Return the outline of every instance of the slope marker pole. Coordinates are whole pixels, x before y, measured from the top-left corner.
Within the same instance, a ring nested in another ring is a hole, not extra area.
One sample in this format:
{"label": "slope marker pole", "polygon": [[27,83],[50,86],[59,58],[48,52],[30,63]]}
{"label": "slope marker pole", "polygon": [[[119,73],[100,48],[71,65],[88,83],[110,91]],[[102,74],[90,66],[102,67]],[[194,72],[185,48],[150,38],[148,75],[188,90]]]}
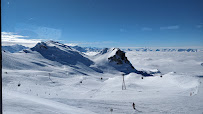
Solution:
{"label": "slope marker pole", "polygon": [[122,89],[122,90],[126,90],[126,87],[124,78],[124,74],[122,74],[123,78]]}
{"label": "slope marker pole", "polygon": [[49,78],[53,84],[54,82],[55,84],[55,82],[51,80],[50,76],[51,74],[49,72]]}

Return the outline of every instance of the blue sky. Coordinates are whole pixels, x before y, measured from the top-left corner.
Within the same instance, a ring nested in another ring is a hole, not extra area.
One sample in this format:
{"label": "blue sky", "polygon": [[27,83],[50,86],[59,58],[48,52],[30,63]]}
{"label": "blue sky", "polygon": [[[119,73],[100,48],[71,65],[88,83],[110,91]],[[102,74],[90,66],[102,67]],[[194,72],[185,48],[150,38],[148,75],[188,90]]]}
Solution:
{"label": "blue sky", "polygon": [[193,46],[203,46],[203,0],[2,0],[2,32],[15,36],[22,36],[17,39],[40,40],[50,39],[59,41],[63,43],[76,44],[83,46],[104,47],[170,47]]}

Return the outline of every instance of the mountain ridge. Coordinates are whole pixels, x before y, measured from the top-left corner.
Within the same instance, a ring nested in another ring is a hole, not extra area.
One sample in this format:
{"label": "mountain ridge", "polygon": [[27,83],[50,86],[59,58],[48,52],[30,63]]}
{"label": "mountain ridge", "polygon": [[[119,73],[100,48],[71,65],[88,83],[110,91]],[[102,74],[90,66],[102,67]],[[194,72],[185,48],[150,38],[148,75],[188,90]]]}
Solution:
{"label": "mountain ridge", "polygon": [[29,48],[22,45],[16,44],[15,45],[9,46],[2,46],[2,50],[7,51],[11,53],[15,53],[21,51],[25,49],[27,49]]}
{"label": "mountain ridge", "polygon": [[[110,71],[113,72],[123,72],[124,74],[135,73],[140,74],[144,76],[152,76],[152,74],[148,73],[145,71],[139,71],[135,69],[126,56],[124,51],[122,51],[118,48],[105,48],[102,50],[96,55],[92,57],[86,55],[79,51],[61,43],[53,41],[45,41],[47,42],[42,42],[38,43],[33,47],[29,49],[24,49],[24,50],[20,52],[15,54],[16,57],[21,58],[20,56],[23,56],[27,62],[22,62],[21,68],[24,65],[31,68],[31,66],[38,67],[35,65],[37,65],[44,68],[49,66],[50,65],[46,63],[48,62],[39,62],[43,59],[39,60],[36,58],[44,58],[43,61],[50,61],[73,68],[73,70],[81,73],[82,74],[88,74],[88,72],[93,72],[102,73]],[[11,57],[9,58],[13,57],[7,53],[3,54]],[[16,67],[18,67],[17,63],[20,64],[19,62],[13,62],[16,63]],[[33,61],[36,60],[31,56],[35,56],[37,61]],[[29,59],[33,59],[34,60],[29,60]],[[5,61],[5,56],[4,59]],[[25,57],[30,57],[28,58]]]}

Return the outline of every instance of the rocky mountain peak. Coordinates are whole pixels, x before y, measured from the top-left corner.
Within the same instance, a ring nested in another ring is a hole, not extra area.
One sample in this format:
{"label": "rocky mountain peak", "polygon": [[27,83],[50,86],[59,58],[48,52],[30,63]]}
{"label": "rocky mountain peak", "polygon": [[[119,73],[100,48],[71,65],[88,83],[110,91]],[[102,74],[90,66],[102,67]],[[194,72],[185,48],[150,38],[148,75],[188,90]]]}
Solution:
{"label": "rocky mountain peak", "polygon": [[[117,49],[117,50],[114,56],[108,58],[109,62],[114,62],[119,65],[120,64],[129,64],[133,67],[131,68],[134,68],[129,61],[125,55],[125,52],[120,50],[121,49]],[[115,49],[114,47],[113,51]]]}

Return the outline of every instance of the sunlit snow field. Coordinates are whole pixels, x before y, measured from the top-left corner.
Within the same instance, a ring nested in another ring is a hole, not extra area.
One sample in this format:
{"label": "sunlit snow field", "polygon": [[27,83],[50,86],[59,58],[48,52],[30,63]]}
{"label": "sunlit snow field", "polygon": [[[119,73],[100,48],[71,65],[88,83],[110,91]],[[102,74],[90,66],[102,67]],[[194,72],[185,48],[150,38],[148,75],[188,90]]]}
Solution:
{"label": "sunlit snow field", "polygon": [[[186,114],[203,114],[203,67],[201,64],[203,63],[203,52],[147,52],[127,51],[126,55],[128,59],[136,69],[141,70],[157,69],[161,71],[163,77],[157,76],[140,78],[143,76],[133,73],[125,75],[126,90],[122,90],[122,77],[121,72],[105,72],[101,73],[88,71],[90,69],[85,69],[81,66],[79,66],[78,71],[73,70],[72,68],[66,65],[58,65],[58,63],[36,56],[34,58],[32,54],[23,56],[18,53],[10,54],[12,53],[3,53],[3,61],[6,64],[20,65],[21,62],[34,62],[47,64],[44,67],[36,68],[38,66],[31,66],[31,68],[21,69],[10,69],[3,65],[3,110],[4,114],[34,114],[38,113],[43,114],[89,114],[93,113],[106,114],[111,114],[111,107],[113,110],[112,114],[134,114],[138,113],[147,114],[158,114],[164,113],[177,114],[181,113]],[[132,103],[135,102],[135,106],[138,111],[133,110]],[[91,59],[93,59],[93,55],[89,56],[85,55]],[[79,71],[87,73],[84,76]],[[17,60],[20,63],[16,63]]]}

